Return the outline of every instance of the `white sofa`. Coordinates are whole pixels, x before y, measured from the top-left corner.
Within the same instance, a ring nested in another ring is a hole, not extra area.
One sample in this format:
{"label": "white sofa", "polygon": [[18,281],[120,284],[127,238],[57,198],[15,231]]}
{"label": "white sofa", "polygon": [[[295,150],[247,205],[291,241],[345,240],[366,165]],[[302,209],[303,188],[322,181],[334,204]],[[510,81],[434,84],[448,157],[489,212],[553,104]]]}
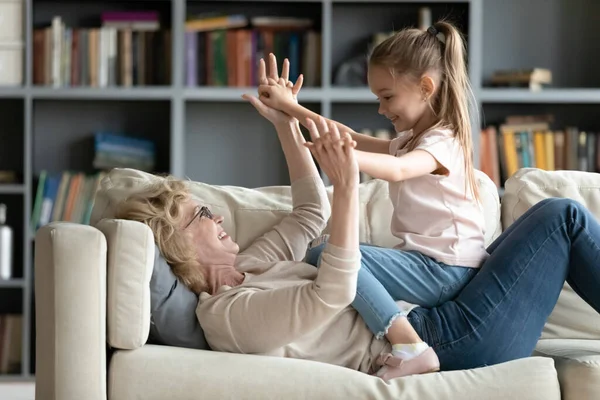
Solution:
{"label": "white sofa", "polygon": [[[113,170],[102,183],[91,220],[94,227],[62,222],[46,225],[36,234],[35,273],[37,335],[36,366],[36,399],[68,400],[199,399],[491,399],[556,399],[579,400],[600,398],[600,316],[566,286],[532,357],[472,370],[445,372],[397,379],[387,384],[377,378],[348,369],[310,361],[224,353],[148,344],[150,298],[148,286],[155,251],[151,231],[140,223],[111,221],[115,203],[151,179],[163,179],[132,170]],[[600,218],[600,175],[574,172],[549,172],[528,169],[520,171],[508,181],[501,206],[496,189],[484,174],[477,174],[487,214],[487,242],[491,241],[533,204],[548,196],[569,197],[582,201]],[[216,212],[226,217],[225,228],[243,248],[281,218],[292,207],[289,186],[252,189],[213,186],[190,182],[191,191]],[[392,240],[388,224],[391,207],[385,182],[373,181],[361,185],[361,241],[391,246]]]}

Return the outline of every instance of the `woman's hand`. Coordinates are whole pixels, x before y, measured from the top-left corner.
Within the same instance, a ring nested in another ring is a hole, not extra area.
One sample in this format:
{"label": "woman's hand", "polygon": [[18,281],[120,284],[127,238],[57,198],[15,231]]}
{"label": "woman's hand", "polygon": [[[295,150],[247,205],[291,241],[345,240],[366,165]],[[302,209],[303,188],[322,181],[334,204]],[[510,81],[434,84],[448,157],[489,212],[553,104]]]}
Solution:
{"label": "woman's hand", "polygon": [[352,139],[349,133],[345,131],[339,132],[336,124],[332,121],[327,122],[321,117],[316,125],[312,119],[307,119],[307,125],[312,139],[312,143],[308,142],[304,145],[309,148],[319,164],[335,188],[352,188],[358,185],[359,181],[359,170],[354,151],[356,144]]}
{"label": "woman's hand", "polygon": [[[263,59],[259,60],[258,81],[262,87],[267,86],[268,88],[269,79],[278,85],[282,85],[285,91],[290,95],[294,102],[296,102],[296,96],[302,85],[302,77],[299,78],[295,85],[288,81],[289,73],[289,61],[285,60],[282,72],[282,76],[278,77],[276,58],[272,53],[270,56],[270,65],[269,78],[267,76],[266,69],[266,65]],[[260,114],[271,122],[276,126],[292,123],[296,119],[273,107],[263,100],[269,99],[259,91],[259,98],[248,94],[241,95],[243,98],[251,103],[257,110]]]}

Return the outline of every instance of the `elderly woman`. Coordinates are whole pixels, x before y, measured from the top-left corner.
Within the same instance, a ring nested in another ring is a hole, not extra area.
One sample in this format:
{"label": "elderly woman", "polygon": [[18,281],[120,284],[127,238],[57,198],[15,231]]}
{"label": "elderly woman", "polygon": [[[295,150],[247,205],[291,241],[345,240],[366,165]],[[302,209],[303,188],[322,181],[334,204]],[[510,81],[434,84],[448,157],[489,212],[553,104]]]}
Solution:
{"label": "elderly woman", "polygon": [[[222,227],[223,217],[212,214],[207,207],[193,202],[183,182],[171,179],[130,198],[122,204],[119,217],[142,221],[152,229],[158,246],[178,277],[200,296],[196,312],[211,348],[217,351],[258,354],[314,360],[372,373],[385,364],[384,379],[407,375],[424,366],[405,363],[389,354],[391,347],[387,341],[376,339],[352,306],[360,263],[358,209],[358,169],[354,154],[354,144],[347,132],[338,132],[336,126],[322,121],[308,123],[313,144],[306,143],[296,120],[263,104],[258,98],[246,96],[256,109],[275,126],[289,167],[294,211],[242,253]],[[498,238],[488,249],[490,255],[481,270],[454,300],[431,309],[401,303],[413,328],[435,351],[432,357],[419,359],[434,371],[439,366],[444,370],[473,368],[529,356],[533,350],[548,316],[553,309],[565,280],[596,310],[600,309],[600,225],[583,205],[567,199],[549,199],[536,204]],[[331,234],[323,252],[318,269],[301,261],[309,242],[320,234],[329,217],[329,204],[324,187],[311,156],[311,151],[332,182]],[[287,85],[287,63],[280,79],[271,69],[272,77]],[[265,78],[265,67],[261,62],[261,77]],[[296,94],[300,88],[297,84],[292,90]]]}

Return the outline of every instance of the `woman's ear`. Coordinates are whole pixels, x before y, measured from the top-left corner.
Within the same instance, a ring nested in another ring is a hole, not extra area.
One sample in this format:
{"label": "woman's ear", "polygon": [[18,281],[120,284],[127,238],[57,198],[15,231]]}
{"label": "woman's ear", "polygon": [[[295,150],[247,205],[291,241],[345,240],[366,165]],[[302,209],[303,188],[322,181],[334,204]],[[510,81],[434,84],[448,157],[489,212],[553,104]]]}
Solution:
{"label": "woman's ear", "polygon": [[424,75],[421,79],[420,83],[420,87],[422,98],[424,102],[428,101],[435,91],[436,87],[435,81],[432,77],[428,75]]}

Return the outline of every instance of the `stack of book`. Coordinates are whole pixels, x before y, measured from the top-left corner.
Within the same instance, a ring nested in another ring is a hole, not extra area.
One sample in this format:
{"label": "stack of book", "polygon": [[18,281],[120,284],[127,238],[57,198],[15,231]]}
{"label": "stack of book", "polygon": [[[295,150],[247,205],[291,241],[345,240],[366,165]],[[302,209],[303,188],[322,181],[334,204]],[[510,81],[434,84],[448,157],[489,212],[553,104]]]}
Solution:
{"label": "stack of book", "polygon": [[67,171],[53,174],[46,171],[41,171],[38,181],[31,221],[30,229],[32,233],[41,227],[51,222],[60,221],[72,222],[82,224],[89,224],[96,193],[102,180],[106,174],[105,172],[89,175],[79,172]]}
{"label": "stack of book", "polygon": [[519,87],[528,88],[531,90],[540,90],[546,85],[552,84],[552,73],[549,69],[539,68],[534,68],[530,69],[504,70],[495,71],[490,82],[492,86],[497,86],[501,87],[505,86],[510,87]]}
{"label": "stack of book", "polygon": [[243,15],[202,14],[202,15],[189,17],[185,24],[185,47],[186,61],[185,83],[187,87],[204,86],[218,86],[241,87],[257,86],[257,68],[259,58],[266,58],[271,52],[277,55],[280,67],[285,57],[290,59],[290,79],[294,82],[302,71],[305,86],[319,86],[321,78],[321,34],[312,29],[313,24],[311,20],[291,17],[258,17],[248,18]]}
{"label": "stack of book", "polygon": [[597,132],[592,132],[573,126],[558,128],[551,126],[552,116],[540,116],[539,118],[527,117],[508,117],[505,122],[496,126],[491,125],[482,130],[480,140],[480,169],[484,172],[501,188],[502,183],[521,168],[538,168],[546,170],[576,170],[590,172],[600,172],[600,143]]}
{"label": "stack of book", "polygon": [[109,170],[113,168],[132,168],[147,172],[151,172],[155,169],[156,155],[155,144],[151,141],[146,139],[100,132],[94,135],[94,154],[93,167],[100,170]]}
{"label": "stack of book", "polygon": [[170,84],[171,36],[170,30],[161,30],[157,12],[106,12],[101,15],[101,27],[77,28],[67,27],[60,16],[55,16],[49,26],[33,29],[33,84],[57,87],[79,86],[100,87],[119,86],[166,85]]}

